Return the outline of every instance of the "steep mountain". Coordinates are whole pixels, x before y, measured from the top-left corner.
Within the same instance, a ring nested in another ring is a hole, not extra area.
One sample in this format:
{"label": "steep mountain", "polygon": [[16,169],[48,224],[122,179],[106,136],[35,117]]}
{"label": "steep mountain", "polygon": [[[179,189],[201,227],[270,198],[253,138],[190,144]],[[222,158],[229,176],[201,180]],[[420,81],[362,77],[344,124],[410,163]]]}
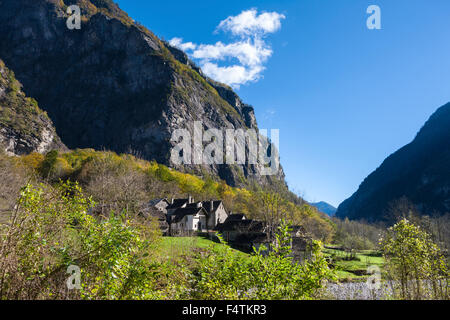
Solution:
{"label": "steep mountain", "polygon": [[336,215],[340,217],[347,217],[353,219],[364,218],[371,221],[381,220],[385,219],[386,210],[391,201],[406,197],[424,214],[443,213],[450,212],[450,102],[437,110],[425,124],[411,143],[405,146],[387,158],[380,167],[366,178],[362,183],[356,193],[342,203],[339,207]]}
{"label": "steep mountain", "polygon": [[[15,73],[28,94],[36,98],[51,118],[63,142],[70,148],[84,148],[107,149],[118,152],[133,152],[148,160],[152,160],[171,166],[170,154],[175,142],[169,142],[174,129],[192,129],[194,121],[201,121],[205,130],[210,128],[227,129],[253,129],[258,130],[253,108],[245,103],[227,86],[213,81],[204,76],[183,52],[158,39],[152,32],[135,22],[111,0],[0,0],[0,55]],[[180,166],[176,169],[204,175],[218,176],[232,186],[241,186],[251,181],[264,185],[285,185],[282,167],[274,176],[260,176],[261,166],[247,164],[243,165],[225,165]],[[67,7],[76,3],[82,10],[81,30],[69,30],[66,24],[68,18]]]}
{"label": "steep mountain", "polygon": [[21,85],[16,79],[14,73],[5,66],[4,62],[0,58],[0,148],[10,154],[20,155],[35,152],[43,153],[55,149],[66,149],[59,138],[51,121],[45,112],[40,109],[37,103],[34,99],[26,97],[21,89]]}
{"label": "steep mountain", "polygon": [[333,216],[336,212],[337,209],[333,206],[329,204],[326,202],[320,201],[322,202],[312,203],[310,204],[315,207],[320,211],[328,215],[329,216]]}

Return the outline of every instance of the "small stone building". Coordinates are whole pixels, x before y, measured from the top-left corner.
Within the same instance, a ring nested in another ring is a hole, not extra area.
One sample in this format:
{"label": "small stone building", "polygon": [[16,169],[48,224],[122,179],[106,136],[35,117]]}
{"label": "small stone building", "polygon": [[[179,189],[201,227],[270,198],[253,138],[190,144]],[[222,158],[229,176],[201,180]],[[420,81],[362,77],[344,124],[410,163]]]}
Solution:
{"label": "small stone building", "polygon": [[199,204],[196,206],[192,206],[180,208],[176,209],[168,218],[171,219],[168,221],[169,225],[169,230],[170,235],[189,235],[195,232],[201,232],[206,230],[207,220],[207,214],[204,208]]}
{"label": "small stone building", "polygon": [[196,202],[190,195],[188,198],[172,199],[169,201],[166,199],[155,199],[149,202],[147,207],[152,209],[147,211],[158,213],[158,217],[162,215],[165,219],[168,226],[168,235],[192,234],[194,232],[206,232],[211,231],[219,224],[224,222],[227,219],[228,215],[222,200],[211,200]]}
{"label": "small stone building", "polygon": [[208,201],[203,201],[202,204],[203,208],[206,210],[207,214],[207,228],[208,230],[212,230],[219,224],[225,222],[228,216],[224,206],[223,201],[219,200],[215,201],[212,200]]}
{"label": "small stone building", "polygon": [[143,205],[140,211],[139,216],[147,219],[151,217],[156,218],[158,221],[161,232],[166,236],[169,230],[169,225],[167,222],[166,214],[167,212],[166,207],[170,204],[166,199],[162,198],[163,199],[154,199]]}
{"label": "small stone building", "polygon": [[166,198],[159,198],[161,199],[156,199],[149,201],[148,206],[149,206],[157,210],[166,214],[167,212],[167,208],[169,205],[169,203]]}
{"label": "small stone building", "polygon": [[232,214],[222,223],[217,225],[216,230],[221,233],[225,240],[232,246],[243,251],[250,252],[254,249],[252,247],[259,248],[262,244],[269,248],[270,242],[265,231],[265,225],[263,222],[250,219],[246,219],[245,214]]}

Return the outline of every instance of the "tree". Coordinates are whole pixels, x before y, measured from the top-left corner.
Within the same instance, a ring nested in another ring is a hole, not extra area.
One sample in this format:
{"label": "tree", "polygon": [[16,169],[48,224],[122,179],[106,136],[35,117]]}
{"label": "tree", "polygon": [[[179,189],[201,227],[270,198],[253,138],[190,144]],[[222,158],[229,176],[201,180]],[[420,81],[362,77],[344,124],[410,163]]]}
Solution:
{"label": "tree", "polygon": [[347,251],[358,250],[370,250],[375,249],[378,245],[378,240],[385,230],[374,225],[363,221],[353,221],[346,218],[343,220],[333,216],[332,220],[335,226],[334,243],[341,244]]}
{"label": "tree", "polygon": [[431,239],[430,235],[414,224],[404,218],[389,229],[385,239],[381,239],[380,243],[386,262],[386,268],[394,293],[403,299],[450,299],[448,287],[449,275],[448,266],[444,256],[440,249]]}
{"label": "tree", "polygon": [[144,172],[135,167],[132,162],[121,159],[111,154],[107,154],[94,160],[84,169],[88,171],[88,181],[86,186],[86,190],[88,194],[92,195],[94,200],[99,204],[101,214],[104,215],[112,211],[119,213],[125,210],[129,215],[137,214],[143,202],[148,200],[147,194],[148,190],[148,179]]}
{"label": "tree", "polygon": [[274,237],[276,229],[280,222],[287,214],[286,206],[286,202],[279,193],[273,192],[259,191],[256,195],[256,202],[258,207],[257,212],[257,217],[266,223],[267,229],[267,234],[270,239]]}

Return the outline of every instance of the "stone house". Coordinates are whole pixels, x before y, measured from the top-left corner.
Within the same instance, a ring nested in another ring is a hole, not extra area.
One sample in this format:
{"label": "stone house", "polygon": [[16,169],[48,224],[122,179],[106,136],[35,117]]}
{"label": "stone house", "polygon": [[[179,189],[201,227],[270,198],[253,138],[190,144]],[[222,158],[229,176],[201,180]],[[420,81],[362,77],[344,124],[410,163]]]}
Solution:
{"label": "stone house", "polygon": [[149,202],[149,207],[153,207],[153,211],[157,211],[164,215],[169,227],[169,235],[191,234],[194,232],[204,232],[211,231],[220,223],[224,222],[227,219],[228,215],[222,200],[212,200],[196,202],[190,195],[188,198],[172,199],[169,201],[166,199],[155,199]]}
{"label": "stone house", "polygon": [[[254,248],[259,249],[260,246],[264,245],[268,250],[262,253],[268,253],[276,244],[275,240],[268,235],[266,226],[264,222],[250,219],[246,219],[245,215],[241,214],[230,214],[226,221],[216,227],[216,230],[223,235],[225,241],[227,241],[231,246],[246,252],[252,252]],[[305,229],[301,226],[291,226],[291,233],[290,231],[291,241],[292,257],[294,261],[301,263],[307,259],[309,259],[311,255],[312,238],[306,235]]]}
{"label": "stone house", "polygon": [[209,201],[204,201],[203,200],[202,205],[205,209],[207,213],[207,229],[209,230],[213,230],[218,224],[223,223],[227,219],[228,215],[224,206],[223,201],[219,200],[215,201],[211,200]]}
{"label": "stone house", "polygon": [[165,214],[167,213],[167,208],[169,205],[169,203],[166,198],[159,198],[161,199],[157,199],[151,200],[147,205]]}
{"label": "stone house", "polygon": [[170,204],[166,199],[162,198],[163,199],[155,199],[150,201],[142,206],[140,210],[139,215],[140,216],[147,219],[151,217],[156,218],[158,221],[161,232],[165,235],[169,232],[169,224],[167,223],[166,212],[167,214],[166,207]]}
{"label": "stone house", "polygon": [[191,205],[191,206],[179,208],[174,211],[169,217],[168,215],[169,231],[170,235],[186,235],[191,234],[195,232],[201,232],[207,230],[207,213],[204,208],[200,204],[202,203],[197,203],[196,206]]}
{"label": "stone house", "polygon": [[[198,232],[205,232],[216,231],[220,233],[229,244],[237,249],[247,252],[252,252],[254,248],[258,249],[262,245],[271,250],[276,243],[273,242],[273,238],[267,232],[267,228],[264,222],[246,218],[245,214],[228,214],[221,200],[212,200],[195,202],[193,198],[189,196],[188,198],[168,200],[164,198],[151,200],[144,207],[141,213],[144,217],[152,216],[157,218],[160,224],[161,229],[165,235],[177,236],[182,235],[191,235]],[[311,250],[312,239],[306,235],[306,232],[302,226],[291,226],[291,238],[292,256],[295,261],[301,262],[310,257]]]}
{"label": "stone house", "polygon": [[217,225],[215,230],[222,234],[225,240],[232,246],[243,251],[250,252],[252,251],[254,247],[258,249],[261,245],[270,246],[270,242],[265,231],[265,225],[262,221],[258,221],[246,218],[244,214],[230,214],[226,220],[222,223]]}

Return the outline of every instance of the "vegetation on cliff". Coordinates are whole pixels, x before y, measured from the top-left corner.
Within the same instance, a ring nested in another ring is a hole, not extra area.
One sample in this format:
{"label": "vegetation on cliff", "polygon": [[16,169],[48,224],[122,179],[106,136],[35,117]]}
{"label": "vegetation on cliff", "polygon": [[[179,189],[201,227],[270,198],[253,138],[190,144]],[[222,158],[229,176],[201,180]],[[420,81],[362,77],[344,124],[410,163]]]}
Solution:
{"label": "vegetation on cliff", "polygon": [[64,149],[65,148],[56,133],[52,123],[46,112],[40,109],[36,100],[32,98],[27,97],[22,90],[22,85],[16,78],[14,72],[7,68],[3,61],[0,58],[0,148],[8,148],[8,152],[22,154],[33,151],[47,151],[56,148]]}

